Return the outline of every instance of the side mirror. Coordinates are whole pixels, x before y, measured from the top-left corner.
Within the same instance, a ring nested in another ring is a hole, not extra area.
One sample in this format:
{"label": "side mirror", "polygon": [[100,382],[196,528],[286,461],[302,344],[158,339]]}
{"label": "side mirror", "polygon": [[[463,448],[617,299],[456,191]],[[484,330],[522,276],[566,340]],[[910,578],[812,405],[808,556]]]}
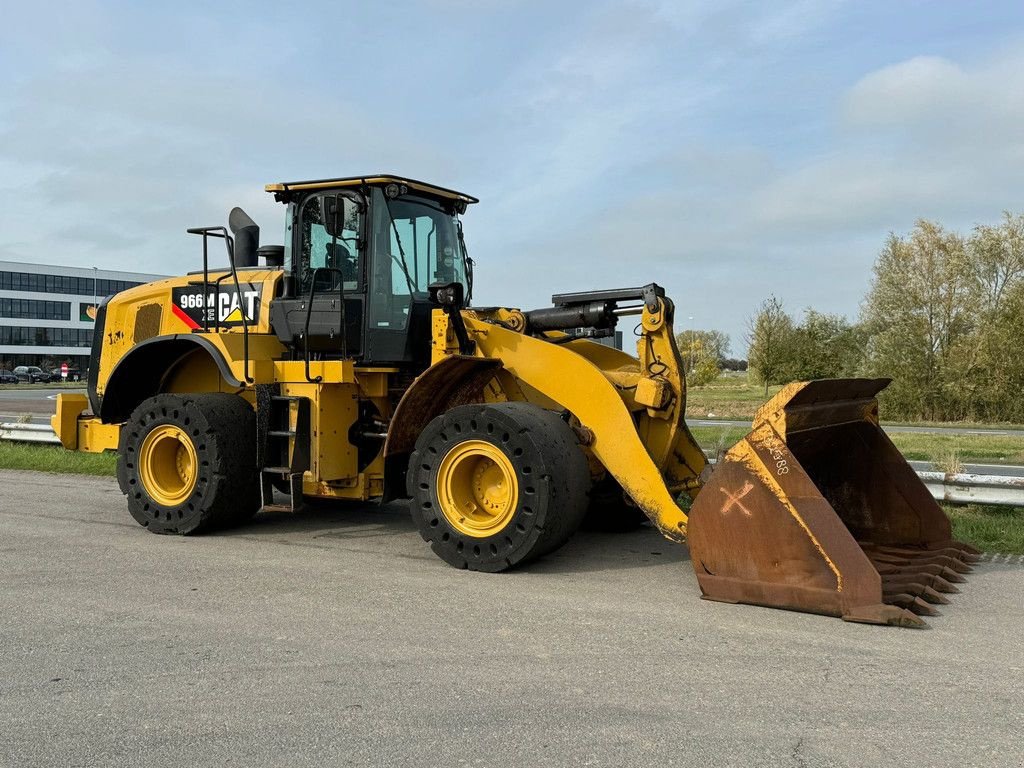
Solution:
{"label": "side mirror", "polygon": [[358,231],[358,218],[360,206],[356,201],[346,196],[336,194],[334,195],[324,195],[320,197],[322,221],[328,235],[332,237],[343,238],[345,230]]}
{"label": "side mirror", "polygon": [[322,221],[327,233],[332,236],[337,236],[341,230],[338,226],[338,197],[333,195],[325,195],[320,197],[320,204]]}

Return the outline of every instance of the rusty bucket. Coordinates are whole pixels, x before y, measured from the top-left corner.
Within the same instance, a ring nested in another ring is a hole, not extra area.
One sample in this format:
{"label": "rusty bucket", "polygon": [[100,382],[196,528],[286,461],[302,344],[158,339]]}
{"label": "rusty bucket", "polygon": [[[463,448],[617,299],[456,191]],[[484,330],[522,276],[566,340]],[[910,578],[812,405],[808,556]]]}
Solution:
{"label": "rusty bucket", "polygon": [[877,394],[888,385],[889,379],[838,379],[789,384],[757,412],[750,433],[727,452],[697,496],[690,513],[688,537],[692,561],[704,597],[715,600],[768,606],[838,616],[850,621],[925,627],[923,616],[935,615],[977,559],[978,551],[952,539],[950,522],[913,470],[878,425]]}

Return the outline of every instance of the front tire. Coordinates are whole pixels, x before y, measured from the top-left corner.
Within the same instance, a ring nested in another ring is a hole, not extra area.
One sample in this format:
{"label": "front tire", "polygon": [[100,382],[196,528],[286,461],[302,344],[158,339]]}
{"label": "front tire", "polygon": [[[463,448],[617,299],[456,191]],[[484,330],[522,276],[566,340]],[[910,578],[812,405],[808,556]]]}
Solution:
{"label": "front tire", "polygon": [[440,558],[455,567],[488,572],[502,571],[541,556],[561,547],[578,527],[586,510],[590,479],[588,463],[571,428],[557,414],[526,403],[460,406],[432,420],[420,435],[410,461],[407,480],[412,518],[420,533]]}
{"label": "front tire", "polygon": [[259,510],[260,502],[255,450],[256,438],[255,413],[249,404],[237,395],[218,393],[180,395],[162,394],[145,400],[134,412],[122,429],[118,462],[118,480],[122,491],[127,495],[129,511],[134,519],[153,533],[170,534],[190,534],[237,524],[250,518]]}

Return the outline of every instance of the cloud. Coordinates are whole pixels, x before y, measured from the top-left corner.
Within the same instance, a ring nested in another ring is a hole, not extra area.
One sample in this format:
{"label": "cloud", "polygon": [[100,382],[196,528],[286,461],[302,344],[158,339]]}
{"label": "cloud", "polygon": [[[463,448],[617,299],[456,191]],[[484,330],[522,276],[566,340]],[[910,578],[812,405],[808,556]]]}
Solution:
{"label": "cloud", "polygon": [[[199,244],[184,236],[184,227],[222,223],[230,207],[240,203],[263,226],[264,242],[281,242],[282,208],[261,190],[266,182],[390,170],[460,188],[484,200],[466,216],[467,237],[478,264],[478,301],[539,307],[557,292],[661,281],[676,299],[680,315],[730,332],[737,352],[745,318],[769,292],[789,305],[855,314],[875,256],[888,230],[905,231],[922,215],[959,228],[1017,207],[1024,137],[1024,54],[999,28],[946,33],[960,45],[942,50],[942,34],[910,35],[899,10],[839,2],[720,0],[563,3],[433,0],[396,10],[392,3],[348,7],[311,3],[304,16],[261,3],[243,17],[212,9],[165,10],[93,0],[46,21],[47,7],[28,7],[0,33],[0,62],[9,74],[0,84],[0,171],[10,192],[0,212],[0,255],[10,258],[180,273],[196,266]],[[929,20],[953,23],[956,12],[936,10]]]}
{"label": "cloud", "polygon": [[979,91],[979,85],[985,88],[985,78],[970,77],[956,64],[944,58],[932,56],[918,56],[903,62],[881,68],[863,77],[848,93],[845,100],[845,117],[851,124],[859,126],[885,126],[913,124],[943,116],[958,119],[960,109],[970,106],[971,102],[984,101],[984,94]]}
{"label": "cloud", "polygon": [[[783,155],[772,146],[777,137],[768,133],[756,144],[684,136],[668,146],[651,144],[629,156],[633,176],[646,181],[638,186],[625,181],[623,193],[581,212],[563,216],[561,227],[523,245],[522,260],[539,268],[554,287],[594,288],[656,280],[668,286],[678,305],[706,326],[718,322],[738,341],[744,320],[770,292],[780,296],[793,311],[809,306],[855,316],[868,284],[872,265],[888,231],[907,231],[918,217],[936,218],[957,229],[996,218],[1004,208],[1020,208],[1019,176],[1024,158],[1024,112],[1019,94],[1024,94],[1024,62],[1015,47],[982,60],[960,63],[938,57],[913,57],[863,74],[832,99],[821,150]],[[598,182],[609,183],[608,167],[593,166]]]}
{"label": "cloud", "polygon": [[787,229],[803,227],[812,232],[862,231],[866,228],[907,229],[918,216],[939,218],[956,227],[981,218],[993,218],[1003,208],[1019,204],[1019,174],[1024,152],[1024,55],[1013,50],[967,67],[939,57],[916,57],[867,73],[844,94],[838,111],[833,149],[787,172],[759,192],[753,209],[756,219],[766,226]]}
{"label": "cloud", "polygon": [[139,56],[128,67],[117,57],[95,55],[90,62],[39,74],[17,88],[0,123],[0,159],[22,178],[18,197],[0,211],[0,245],[8,258],[114,265],[131,258],[138,269],[173,273],[194,265],[199,246],[184,238],[185,227],[223,223],[229,209],[243,199],[273,241],[280,241],[282,210],[262,188],[268,182],[387,166],[416,166],[429,174],[440,170],[433,151],[413,135],[374,122],[361,106],[323,98],[311,88],[263,83],[259,89],[242,88],[234,77],[203,71],[180,62],[173,67],[160,58]]}

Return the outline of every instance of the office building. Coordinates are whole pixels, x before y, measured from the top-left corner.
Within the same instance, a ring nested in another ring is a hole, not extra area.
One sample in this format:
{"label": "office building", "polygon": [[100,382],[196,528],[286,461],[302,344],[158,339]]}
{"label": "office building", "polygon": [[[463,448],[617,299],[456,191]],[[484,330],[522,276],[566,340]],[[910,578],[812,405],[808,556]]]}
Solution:
{"label": "office building", "polygon": [[101,269],[0,261],[0,370],[11,370],[18,365],[34,365],[48,371],[65,363],[84,374],[87,369],[96,306],[103,298],[131,287],[162,278],[157,275]]}

